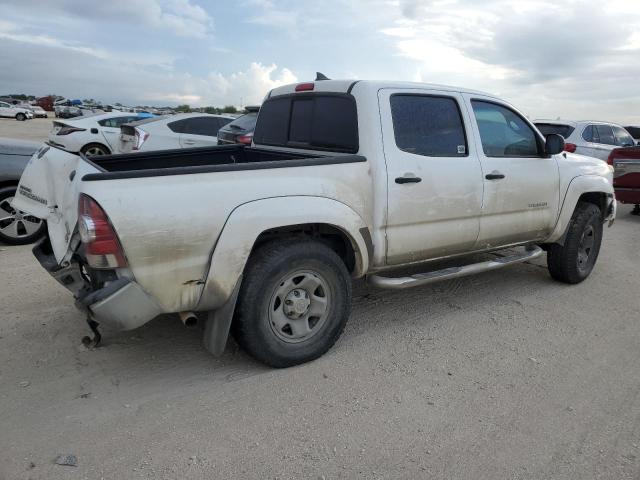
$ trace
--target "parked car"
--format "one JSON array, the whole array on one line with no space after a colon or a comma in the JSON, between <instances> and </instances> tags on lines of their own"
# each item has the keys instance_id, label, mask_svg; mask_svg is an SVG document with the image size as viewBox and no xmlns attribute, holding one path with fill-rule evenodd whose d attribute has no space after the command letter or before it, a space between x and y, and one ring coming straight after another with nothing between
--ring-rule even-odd
<instances>
[{"instance_id":1,"label":"parked car","mask_svg":"<svg viewBox=\"0 0 640 480\"><path fill-rule=\"evenodd\" d=\"M616 210L610 165L596 159L565 152L563 137L550 133L545 140L524 115L500 98L473 91L416 83L328 80L279 87L271 91L260 109L252 146L237 145L97 157L91 160L45 145L23 174L15 205L35 216L55 220L48 223L49 236L33 250L41 265L74 294L91 321L123 329L135 329L162 313L178 313L186 324L194 324L199 311L207 316L204 344L214 354L222 353L230 327L239 344L254 357L276 368L314 360L332 347L344 329L351 306L351 279L365 277L378 288L401 289L494 269L536 258L546 250L549 272L554 279L573 285L586 279L594 268L602 239L603 223L614 220ZM468 264L461 255L502 251L489 260ZM429 262L441 258L458 259L458 265L435 271ZM423 272L411 275L392 273L395 268L422 265Z\"/></svg>"},{"instance_id":2,"label":"parked car","mask_svg":"<svg viewBox=\"0 0 640 480\"><path fill-rule=\"evenodd\" d=\"M632 146L636 143L629 133L622 126L611 123L592 121L583 121L577 122L558 120L553 121L543 120L535 120L534 123L543 135L554 133L562 135L566 139L565 147L566 151L593 157L606 161L611 151L615 148Z\"/></svg>"},{"instance_id":3,"label":"parked car","mask_svg":"<svg viewBox=\"0 0 640 480\"><path fill-rule=\"evenodd\" d=\"M628 126L624 127L634 139L635 140L637 145L640 145L640 127L636 126Z\"/></svg>"},{"instance_id":4,"label":"parked car","mask_svg":"<svg viewBox=\"0 0 640 480\"><path fill-rule=\"evenodd\" d=\"M220 129L217 136L219 145L228 144L241 144L250 145L252 142L253 135L258 116L259 107L247 107L246 109L247 113L237 118Z\"/></svg>"},{"instance_id":5,"label":"parked car","mask_svg":"<svg viewBox=\"0 0 640 480\"><path fill-rule=\"evenodd\" d=\"M79 117L65 122L55 121L49 135L49 143L71 152L80 152L87 156L108 155L115 151L118 145L121 124L150 117L150 114L135 114L119 112L112 112L103 114Z\"/></svg>"},{"instance_id":6,"label":"parked car","mask_svg":"<svg viewBox=\"0 0 640 480\"><path fill-rule=\"evenodd\" d=\"M189 148L216 145L218 140L217 136L219 129L234 119L228 116L197 113L187 113L151 119L122 125L118 151L122 153L128 153L136 151L144 151Z\"/></svg>"},{"instance_id":7,"label":"parked car","mask_svg":"<svg viewBox=\"0 0 640 480\"><path fill-rule=\"evenodd\" d=\"M38 142L0 138L0 242L11 244L25 244L33 242L41 237L45 229L44 223L41 219L15 209L11 206L22 173L32 155L40 146Z\"/></svg>"},{"instance_id":8,"label":"parked car","mask_svg":"<svg viewBox=\"0 0 640 480\"><path fill-rule=\"evenodd\" d=\"M14 118L19 121L23 121L34 118L33 112L26 108L20 107L4 102L0 102L0 117L9 118Z\"/></svg>"},{"instance_id":9,"label":"parked car","mask_svg":"<svg viewBox=\"0 0 640 480\"><path fill-rule=\"evenodd\" d=\"M60 107L56 107L56 117L59 118L68 119L83 116L83 112L80 108L72 106L62 106Z\"/></svg>"},{"instance_id":10,"label":"parked car","mask_svg":"<svg viewBox=\"0 0 640 480\"><path fill-rule=\"evenodd\" d=\"M41 107L37 105L35 105L30 107L34 115L34 117L39 118L48 118L48 115L46 111Z\"/></svg>"},{"instance_id":11,"label":"parked car","mask_svg":"<svg viewBox=\"0 0 640 480\"><path fill-rule=\"evenodd\" d=\"M617 148L612 151L608 159L608 163L614 167L613 182L615 189L616 199L622 203L635 205L632 214L636 215L640 215L640 146L630 148Z\"/></svg>"}]
</instances>

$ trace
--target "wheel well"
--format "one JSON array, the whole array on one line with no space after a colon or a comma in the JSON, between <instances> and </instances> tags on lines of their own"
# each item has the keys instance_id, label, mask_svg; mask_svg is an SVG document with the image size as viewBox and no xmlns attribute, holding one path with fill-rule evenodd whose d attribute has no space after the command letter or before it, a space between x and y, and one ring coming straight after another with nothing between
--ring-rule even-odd
<instances>
[{"instance_id":1,"label":"wheel well","mask_svg":"<svg viewBox=\"0 0 640 480\"><path fill-rule=\"evenodd\" d=\"M302 224L283 227L279 227L267 230L261 233L254 244L253 250L266 242L281 238L290 238L295 237L315 239L324 243L337 253L344 263L350 273L354 271L356 264L356 259L355 250L352 241L345 232L334 226L326 224Z\"/></svg>"},{"instance_id":2,"label":"wheel well","mask_svg":"<svg viewBox=\"0 0 640 480\"><path fill-rule=\"evenodd\" d=\"M596 205L600 209L603 220L607 214L607 194L602 192L588 192L582 194L577 202L590 203Z\"/></svg>"}]
</instances>

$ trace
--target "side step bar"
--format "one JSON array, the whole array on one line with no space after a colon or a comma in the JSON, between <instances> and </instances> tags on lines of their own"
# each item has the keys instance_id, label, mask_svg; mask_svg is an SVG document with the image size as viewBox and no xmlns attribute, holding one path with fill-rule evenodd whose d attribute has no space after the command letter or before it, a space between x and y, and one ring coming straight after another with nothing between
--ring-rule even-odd
<instances>
[{"instance_id":1,"label":"side step bar","mask_svg":"<svg viewBox=\"0 0 640 480\"><path fill-rule=\"evenodd\" d=\"M527 261L539 257L543 252L542 248L536 245L526 246L523 253L510 255L493 260L457 267L453 267L425 273L421 273L406 277L398 277L394 278L375 275L367 276L367 281L372 285L379 288L394 289L404 289L464 276L497 269L513 264Z\"/></svg>"}]
</instances>

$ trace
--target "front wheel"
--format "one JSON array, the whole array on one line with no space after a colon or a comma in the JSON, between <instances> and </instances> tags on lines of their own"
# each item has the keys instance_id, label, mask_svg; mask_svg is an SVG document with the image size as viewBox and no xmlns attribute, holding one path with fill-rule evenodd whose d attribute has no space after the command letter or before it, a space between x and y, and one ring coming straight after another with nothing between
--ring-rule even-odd
<instances>
[{"instance_id":1,"label":"front wheel","mask_svg":"<svg viewBox=\"0 0 640 480\"><path fill-rule=\"evenodd\" d=\"M601 210L595 205L591 203L579 203L571 219L565 239L564 245L553 244L549 246L547 257L548 270L553 278L564 283L575 284L579 283L586 279L594 268L600 249L603 232L603 227Z\"/></svg>"},{"instance_id":2,"label":"front wheel","mask_svg":"<svg viewBox=\"0 0 640 480\"><path fill-rule=\"evenodd\" d=\"M318 358L331 348L343 331L350 313L351 295L351 279L343 261L336 253L323 243L307 240L269 243L261 247L252 255L245 271L232 328L233 335L241 346L256 359L272 367L283 368L307 362Z\"/></svg>"},{"instance_id":3,"label":"front wheel","mask_svg":"<svg viewBox=\"0 0 640 480\"><path fill-rule=\"evenodd\" d=\"M23 113L17 113L15 117L17 121L25 121L26 119L26 115Z\"/></svg>"},{"instance_id":4,"label":"front wheel","mask_svg":"<svg viewBox=\"0 0 640 480\"><path fill-rule=\"evenodd\" d=\"M46 227L43 221L24 212L14 209L11 205L16 189L12 187L0 189L0 241L6 243L15 245L32 243L39 239L43 234Z\"/></svg>"}]
</instances>

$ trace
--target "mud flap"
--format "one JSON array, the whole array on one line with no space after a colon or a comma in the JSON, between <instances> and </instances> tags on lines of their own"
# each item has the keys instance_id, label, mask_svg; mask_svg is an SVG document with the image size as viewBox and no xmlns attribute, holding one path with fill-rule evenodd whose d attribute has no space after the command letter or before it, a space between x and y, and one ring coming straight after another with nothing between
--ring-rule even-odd
<instances>
[{"instance_id":1,"label":"mud flap","mask_svg":"<svg viewBox=\"0 0 640 480\"><path fill-rule=\"evenodd\" d=\"M215 356L221 356L225 348L233 316L238 295L242 281L242 276L240 276L230 297L224 305L215 311L210 311L207 318L203 337L203 342L206 349Z\"/></svg>"}]
</instances>

